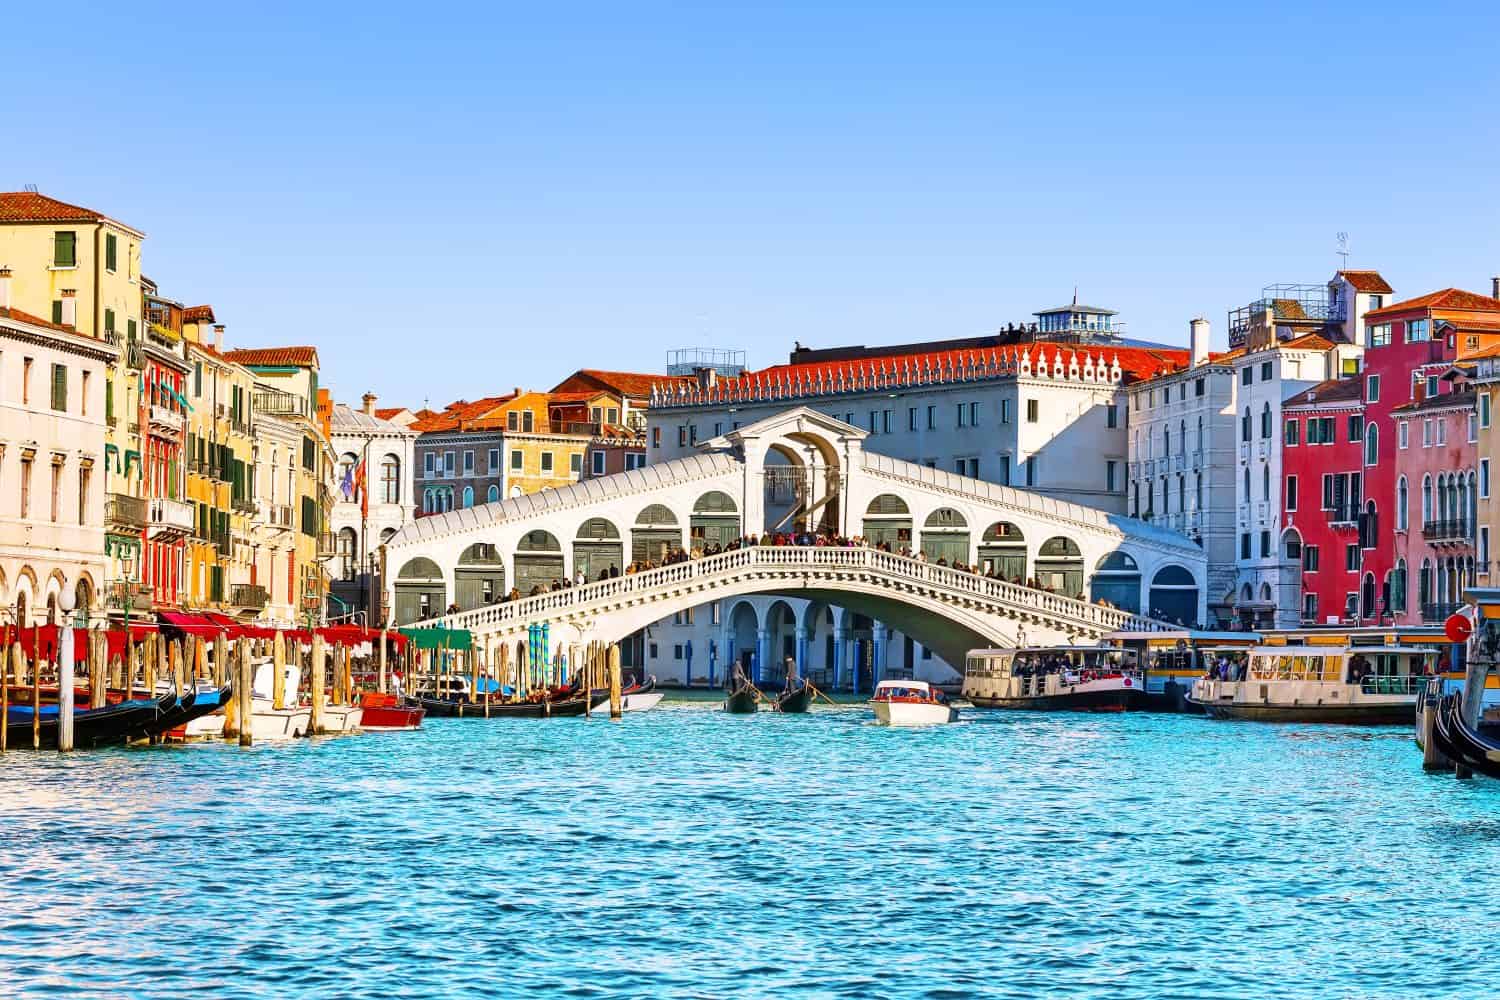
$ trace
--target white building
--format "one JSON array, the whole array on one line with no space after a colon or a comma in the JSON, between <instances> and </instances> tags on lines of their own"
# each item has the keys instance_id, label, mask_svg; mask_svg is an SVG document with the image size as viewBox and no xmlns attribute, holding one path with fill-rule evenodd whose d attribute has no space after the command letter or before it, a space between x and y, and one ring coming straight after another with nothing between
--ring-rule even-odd
<instances>
[{"instance_id":1,"label":"white building","mask_svg":"<svg viewBox=\"0 0 1500 1000\"><path fill-rule=\"evenodd\" d=\"M336 459L334 503L330 523L336 553L331 569L331 617L369 612L373 601L376 613L369 616L372 622L379 621L379 549L391 536L416 518L411 476L417 434L405 423L398 423L376 416L375 395L366 393L359 409L335 403L331 418L331 439ZM358 493L355 470L363 462L365 495Z\"/></svg>"},{"instance_id":2,"label":"white building","mask_svg":"<svg viewBox=\"0 0 1500 1000\"><path fill-rule=\"evenodd\" d=\"M104 471L106 367L119 358L115 346L9 307L10 271L0 267L0 600L0 624L57 623L59 596L66 591L76 595L78 616L102 614L101 585L104 579Z\"/></svg>"},{"instance_id":3,"label":"white building","mask_svg":"<svg viewBox=\"0 0 1500 1000\"><path fill-rule=\"evenodd\" d=\"M1208 626L1229 620L1233 602L1224 599L1236 586L1236 437L1239 422L1236 407L1236 371L1233 358L1209 354L1209 321L1201 318L1191 321L1191 366L1129 386L1129 514L1187 536L1203 546L1207 559Z\"/></svg>"}]
</instances>

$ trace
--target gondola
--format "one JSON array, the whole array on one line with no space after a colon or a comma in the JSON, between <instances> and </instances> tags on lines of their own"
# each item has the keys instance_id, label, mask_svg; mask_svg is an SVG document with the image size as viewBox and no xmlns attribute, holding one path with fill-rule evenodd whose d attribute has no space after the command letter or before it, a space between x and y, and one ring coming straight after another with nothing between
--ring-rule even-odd
<instances>
[{"instance_id":1,"label":"gondola","mask_svg":"<svg viewBox=\"0 0 1500 1000\"><path fill-rule=\"evenodd\" d=\"M727 696L722 709L729 714L753 714L757 712L758 708L759 691L749 681L744 681Z\"/></svg>"},{"instance_id":2,"label":"gondola","mask_svg":"<svg viewBox=\"0 0 1500 1000\"><path fill-rule=\"evenodd\" d=\"M804 679L797 687L789 688L777 697L773 703L774 710L786 714L799 714L807 712L817 690L808 682Z\"/></svg>"},{"instance_id":3,"label":"gondola","mask_svg":"<svg viewBox=\"0 0 1500 1000\"><path fill-rule=\"evenodd\" d=\"M158 699L137 699L95 709L75 709L73 723L75 748L91 748L123 744L148 737L159 719L176 708L178 700L176 693L169 693ZM9 748L26 748L32 744L33 711L30 706L11 705L7 713ZM40 748L56 749L58 745L59 711L57 704L41 705L39 731Z\"/></svg>"},{"instance_id":4,"label":"gondola","mask_svg":"<svg viewBox=\"0 0 1500 1000\"><path fill-rule=\"evenodd\" d=\"M424 708L428 717L469 718L473 719L494 718L546 718L582 716L587 706L587 698L577 695L547 700L510 703L492 701L488 706L488 712L483 702L454 701L421 697L410 698L408 702Z\"/></svg>"},{"instance_id":5,"label":"gondola","mask_svg":"<svg viewBox=\"0 0 1500 1000\"><path fill-rule=\"evenodd\" d=\"M1474 771L1492 778L1500 778L1500 742L1470 727L1462 717L1461 698L1457 693L1442 696L1434 721L1433 736L1437 749L1451 760L1465 765Z\"/></svg>"}]
</instances>

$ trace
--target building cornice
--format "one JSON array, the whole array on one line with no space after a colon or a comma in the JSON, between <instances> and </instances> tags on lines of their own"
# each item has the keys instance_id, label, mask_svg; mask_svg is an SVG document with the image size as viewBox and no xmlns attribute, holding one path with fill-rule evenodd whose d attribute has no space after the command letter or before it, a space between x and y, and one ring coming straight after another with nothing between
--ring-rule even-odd
<instances>
[{"instance_id":1,"label":"building cornice","mask_svg":"<svg viewBox=\"0 0 1500 1000\"><path fill-rule=\"evenodd\" d=\"M106 341L98 340L78 334L44 328L11 319L0 320L0 335L10 340L64 351L106 363L118 360L120 350Z\"/></svg>"}]
</instances>

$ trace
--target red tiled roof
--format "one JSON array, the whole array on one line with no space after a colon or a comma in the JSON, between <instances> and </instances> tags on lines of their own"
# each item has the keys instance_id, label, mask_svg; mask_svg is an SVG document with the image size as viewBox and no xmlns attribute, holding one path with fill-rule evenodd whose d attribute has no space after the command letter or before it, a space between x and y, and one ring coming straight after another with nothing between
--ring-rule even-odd
<instances>
[{"instance_id":1,"label":"red tiled roof","mask_svg":"<svg viewBox=\"0 0 1500 1000\"><path fill-rule=\"evenodd\" d=\"M1059 353L1067 365L1069 356L1077 354L1081 366L1086 355L1102 358L1107 366L1117 358L1127 381L1159 375L1186 365L1191 358L1188 349L1163 349L1098 345L1074 345L1049 343L983 350L961 349L938 352L863 358L854 361L779 365L748 373L740 378L764 381L796 381L799 375L805 380L821 374L827 377L853 372L864 373L914 371L922 368L939 369L961 366L975 358L995 354L1018 358L1024 353L1036 367L1044 358L1050 369ZM737 381L722 378L720 383Z\"/></svg>"},{"instance_id":2,"label":"red tiled roof","mask_svg":"<svg viewBox=\"0 0 1500 1000\"><path fill-rule=\"evenodd\" d=\"M77 333L76 329L56 324L18 309L10 308L0 308L0 319L8 319L62 332Z\"/></svg>"},{"instance_id":3,"label":"red tiled roof","mask_svg":"<svg viewBox=\"0 0 1500 1000\"><path fill-rule=\"evenodd\" d=\"M316 348L311 346L293 346L291 347L259 348L244 348L228 351L223 355L225 359L237 364L253 367L318 366Z\"/></svg>"},{"instance_id":4,"label":"red tiled roof","mask_svg":"<svg viewBox=\"0 0 1500 1000\"><path fill-rule=\"evenodd\" d=\"M374 414L378 419L387 420L405 411L406 407L392 407L390 408L376 408Z\"/></svg>"},{"instance_id":5,"label":"red tiled roof","mask_svg":"<svg viewBox=\"0 0 1500 1000\"><path fill-rule=\"evenodd\" d=\"M98 221L104 218L102 214L93 210L73 205L33 192L0 192L0 222L81 222Z\"/></svg>"},{"instance_id":6,"label":"red tiled roof","mask_svg":"<svg viewBox=\"0 0 1500 1000\"><path fill-rule=\"evenodd\" d=\"M581 369L554 387L552 391L578 391L587 389L591 385L610 390L627 397L638 398L649 397L653 387L697 382L692 376L677 376Z\"/></svg>"},{"instance_id":7,"label":"red tiled roof","mask_svg":"<svg viewBox=\"0 0 1500 1000\"><path fill-rule=\"evenodd\" d=\"M1383 294L1391 294L1394 290L1376 270L1340 270L1337 275L1343 277L1357 292Z\"/></svg>"},{"instance_id":8,"label":"red tiled roof","mask_svg":"<svg viewBox=\"0 0 1500 1000\"><path fill-rule=\"evenodd\" d=\"M471 402L462 400L451 403L441 412L426 410L420 411L415 415L419 418L411 425L412 429L422 433L462 430L465 423L478 419L496 407L515 398L515 393L500 396L487 397Z\"/></svg>"},{"instance_id":9,"label":"red tiled roof","mask_svg":"<svg viewBox=\"0 0 1500 1000\"><path fill-rule=\"evenodd\" d=\"M1309 388L1301 390L1286 399L1283 404L1285 408L1292 408L1361 402L1363 398L1363 379L1350 377L1329 379Z\"/></svg>"},{"instance_id":10,"label":"red tiled roof","mask_svg":"<svg viewBox=\"0 0 1500 1000\"><path fill-rule=\"evenodd\" d=\"M211 305L199 305L185 308L182 315L183 322L200 323L215 323L214 313Z\"/></svg>"},{"instance_id":11,"label":"red tiled roof","mask_svg":"<svg viewBox=\"0 0 1500 1000\"><path fill-rule=\"evenodd\" d=\"M1447 288L1370 311L1365 314L1365 319L1381 318L1424 309L1493 312L1500 312L1500 299L1455 288Z\"/></svg>"},{"instance_id":12,"label":"red tiled roof","mask_svg":"<svg viewBox=\"0 0 1500 1000\"><path fill-rule=\"evenodd\" d=\"M1432 395L1420 400L1409 402L1393 408L1392 413L1406 413L1453 408L1465 408L1473 406L1476 398L1474 389L1469 385L1457 387L1451 392Z\"/></svg>"},{"instance_id":13,"label":"red tiled roof","mask_svg":"<svg viewBox=\"0 0 1500 1000\"><path fill-rule=\"evenodd\" d=\"M1284 349L1313 350L1330 350L1334 344L1320 334L1311 333L1276 344L1276 347Z\"/></svg>"}]
</instances>

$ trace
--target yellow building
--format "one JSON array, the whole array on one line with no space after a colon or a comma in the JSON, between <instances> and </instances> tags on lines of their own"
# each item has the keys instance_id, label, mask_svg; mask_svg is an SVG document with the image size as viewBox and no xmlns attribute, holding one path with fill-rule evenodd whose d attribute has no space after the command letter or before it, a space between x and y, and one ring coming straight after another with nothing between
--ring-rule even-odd
<instances>
[{"instance_id":1,"label":"yellow building","mask_svg":"<svg viewBox=\"0 0 1500 1000\"><path fill-rule=\"evenodd\" d=\"M1482 587L1494 587L1500 578L1500 566L1493 567L1491 547L1494 539L1500 539L1500 496L1496 495L1495 474L1500 458L1500 429L1495 418L1500 411L1500 345L1483 350L1470 358L1472 382L1476 392L1475 405L1477 411L1476 476L1476 536L1474 540L1475 582Z\"/></svg>"},{"instance_id":2,"label":"yellow building","mask_svg":"<svg viewBox=\"0 0 1500 1000\"><path fill-rule=\"evenodd\" d=\"M30 191L0 193L0 265L11 269L9 306L120 346L118 361L106 367L104 390L106 432L104 460L106 580L102 599L119 613L127 601L136 612L150 609L150 597L140 592L142 544L146 526L147 505L143 479L143 444L139 421L142 360L137 340L143 333L141 255L144 234L95 210L73 205Z\"/></svg>"}]
</instances>

